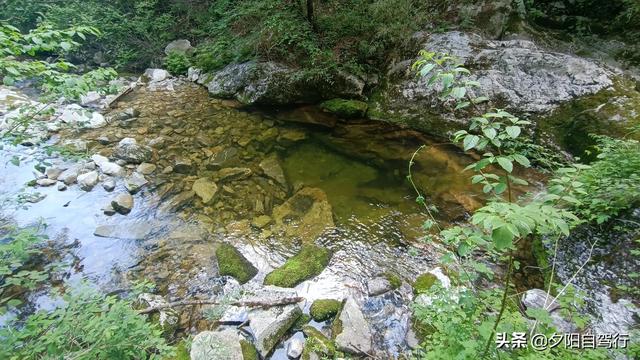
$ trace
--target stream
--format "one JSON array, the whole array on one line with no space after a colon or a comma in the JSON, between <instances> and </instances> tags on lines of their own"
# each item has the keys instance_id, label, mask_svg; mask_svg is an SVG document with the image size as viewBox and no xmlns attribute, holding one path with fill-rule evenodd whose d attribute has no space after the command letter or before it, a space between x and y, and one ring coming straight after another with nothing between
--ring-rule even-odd
<instances>
[{"instance_id":1,"label":"stream","mask_svg":"<svg viewBox=\"0 0 640 360\"><path fill-rule=\"evenodd\" d=\"M177 81L173 90L139 87L122 99L110 111L111 115L134 108L137 116L96 129L82 130L67 127L48 140L47 145L58 145L68 138L87 146L86 157L97 154L112 158L114 146L125 137L153 148L145 184L135 193L133 210L126 215L106 215L104 209L116 194L127 191L123 176L115 176L116 190L108 191L98 184L90 191L82 191L76 184L61 192L56 186L25 187L37 175L33 167L38 164L63 168L74 166L77 161L46 153L42 148L5 145L0 153L0 194L3 199L23 199L19 204L5 202L0 216L23 226L43 221L50 239L68 246L74 265L66 274L72 279L86 279L109 292L127 288L132 280L145 279L152 281L167 300L206 299L240 286L232 278L219 276L215 256L216 245L225 242L234 245L260 272L242 288L259 290L266 274L280 265L306 242L318 243L334 252L329 264L320 275L298 285L295 289L305 300L305 312L315 299L342 299L348 296L357 298L373 330L376 350L395 355L409 348L411 283L417 276L438 266L442 252L438 245L422 241L426 216L415 200L416 194L406 179L409 159L420 145L430 145L416 156L413 178L429 203L438 207L437 219L444 225L464 221L483 201L481 189L471 186L464 168L474 160L453 146L414 131L365 120L342 121L313 107L272 110L240 110L234 102L209 98L206 90L192 83ZM278 223L273 212L301 189L315 189L302 207L316 209L316 205L329 203L330 214L320 210L303 213L302 225L289 227ZM367 280L389 271L399 274L405 285L376 298L367 295ZM195 181L202 178L213 179L217 185L214 199L206 203L191 190ZM182 315L179 326L189 334L208 329L208 322ZM286 341L278 345L269 359L286 359ZM40 307L52 306L47 299L31 298ZM129 175L138 165L123 165ZM534 174L528 174L535 187L539 185ZM311 323L319 329L327 324ZM287 338L301 337L297 332ZM101 175L100 184L108 179Z\"/></svg>"}]
</instances>

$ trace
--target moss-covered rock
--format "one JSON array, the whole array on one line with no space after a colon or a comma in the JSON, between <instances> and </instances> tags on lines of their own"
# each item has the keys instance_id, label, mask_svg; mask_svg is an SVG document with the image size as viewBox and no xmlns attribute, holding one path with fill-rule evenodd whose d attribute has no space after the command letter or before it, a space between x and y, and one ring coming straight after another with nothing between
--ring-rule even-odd
<instances>
[{"instance_id":1,"label":"moss-covered rock","mask_svg":"<svg viewBox=\"0 0 640 360\"><path fill-rule=\"evenodd\" d=\"M334 317L339 312L343 302L337 300L331 299L320 299L315 301L314 301L310 308L310 314L312 318L316 321L320 322L328 320Z\"/></svg>"},{"instance_id":2,"label":"moss-covered rock","mask_svg":"<svg viewBox=\"0 0 640 360\"><path fill-rule=\"evenodd\" d=\"M398 288L402 285L402 281L400 277L396 274L392 272L385 272L383 275L389 282L391 285L393 290L397 289Z\"/></svg>"},{"instance_id":3,"label":"moss-covered rock","mask_svg":"<svg viewBox=\"0 0 640 360\"><path fill-rule=\"evenodd\" d=\"M250 280L257 274L258 270L234 247L228 244L221 244L216 250L216 256L218 260L219 273L224 276L226 275L234 277L239 282L243 284Z\"/></svg>"},{"instance_id":4,"label":"moss-covered rock","mask_svg":"<svg viewBox=\"0 0 640 360\"><path fill-rule=\"evenodd\" d=\"M292 332L296 332L302 330L302 328L310 322L312 318L310 315L306 314L302 314L296 321L292 326L291 329Z\"/></svg>"},{"instance_id":5,"label":"moss-covered rock","mask_svg":"<svg viewBox=\"0 0 640 360\"><path fill-rule=\"evenodd\" d=\"M592 95L587 96L562 104L549 115L537 119L539 136L541 141L550 141L560 146L565 150L576 156L589 160L595 159L596 152L587 153L592 149L596 142L589 134L604 135L614 137L620 137L627 136L640 141L640 133L631 133L629 128L640 124L640 92L634 90L635 85L632 81L624 79L616 79L613 87L602 90Z\"/></svg>"},{"instance_id":6,"label":"moss-covered rock","mask_svg":"<svg viewBox=\"0 0 640 360\"><path fill-rule=\"evenodd\" d=\"M284 264L267 275L264 281L264 285L273 285L283 287L294 287L303 281L318 275L328 264L331 257L331 253L328 249L314 245L304 245L298 253L287 260Z\"/></svg>"},{"instance_id":7,"label":"moss-covered rock","mask_svg":"<svg viewBox=\"0 0 640 360\"><path fill-rule=\"evenodd\" d=\"M250 342L246 340L242 340L241 339L240 344L242 350L243 360L259 360L259 356L257 351L254 345Z\"/></svg>"},{"instance_id":8,"label":"moss-covered rock","mask_svg":"<svg viewBox=\"0 0 640 360\"><path fill-rule=\"evenodd\" d=\"M434 274L427 272L417 277L413 285L414 293L419 294L427 292L435 283L438 279Z\"/></svg>"},{"instance_id":9,"label":"moss-covered rock","mask_svg":"<svg viewBox=\"0 0 640 360\"><path fill-rule=\"evenodd\" d=\"M336 354L335 344L321 332L315 328L309 325L305 325L302 330L306 337L304 349L302 354L301 359L306 360L311 359L311 354L315 353L319 355L331 358Z\"/></svg>"},{"instance_id":10,"label":"moss-covered rock","mask_svg":"<svg viewBox=\"0 0 640 360\"><path fill-rule=\"evenodd\" d=\"M339 99L334 99L323 102L319 106L324 110L335 114L340 117L347 118L361 118L365 116L368 106L368 104L362 101L355 100Z\"/></svg>"}]
</instances>

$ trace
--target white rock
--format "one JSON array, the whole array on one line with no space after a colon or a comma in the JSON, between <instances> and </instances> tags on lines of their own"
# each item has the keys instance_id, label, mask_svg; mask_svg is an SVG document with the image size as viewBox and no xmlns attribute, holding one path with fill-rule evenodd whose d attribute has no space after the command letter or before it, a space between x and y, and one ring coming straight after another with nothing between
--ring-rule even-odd
<instances>
[{"instance_id":1,"label":"white rock","mask_svg":"<svg viewBox=\"0 0 640 360\"><path fill-rule=\"evenodd\" d=\"M100 100L101 96L98 92L94 91L91 91L86 94L80 97L80 101L81 105L86 106L90 104L94 103Z\"/></svg>"},{"instance_id":2,"label":"white rock","mask_svg":"<svg viewBox=\"0 0 640 360\"><path fill-rule=\"evenodd\" d=\"M168 78L170 75L166 70L160 69L146 69L142 77L146 77L151 82L159 82L164 80Z\"/></svg>"},{"instance_id":3,"label":"white rock","mask_svg":"<svg viewBox=\"0 0 640 360\"><path fill-rule=\"evenodd\" d=\"M82 190L89 191L91 191L93 188L98 182L98 172L96 171L92 171L78 176L77 180Z\"/></svg>"},{"instance_id":4,"label":"white rock","mask_svg":"<svg viewBox=\"0 0 640 360\"><path fill-rule=\"evenodd\" d=\"M287 347L287 356L291 359L295 359L299 358L302 354L304 346L304 345L303 341L298 338L293 338L289 343Z\"/></svg>"},{"instance_id":5,"label":"white rock","mask_svg":"<svg viewBox=\"0 0 640 360\"><path fill-rule=\"evenodd\" d=\"M114 176L118 176L122 174L123 170L121 166L115 163L109 162L103 162L99 164L97 164L98 166L105 175Z\"/></svg>"}]
</instances>

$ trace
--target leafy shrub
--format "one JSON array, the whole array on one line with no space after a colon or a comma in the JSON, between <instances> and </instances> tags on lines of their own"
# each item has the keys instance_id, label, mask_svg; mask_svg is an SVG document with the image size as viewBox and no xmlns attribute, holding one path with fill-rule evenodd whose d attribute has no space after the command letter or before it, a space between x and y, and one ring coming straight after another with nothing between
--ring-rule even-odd
<instances>
[{"instance_id":1,"label":"leafy shrub","mask_svg":"<svg viewBox=\"0 0 640 360\"><path fill-rule=\"evenodd\" d=\"M191 65L191 61L189 57L185 54L180 52L171 52L165 59L165 66L169 72L175 75L185 75L188 69Z\"/></svg>"},{"instance_id":2,"label":"leafy shrub","mask_svg":"<svg viewBox=\"0 0 640 360\"><path fill-rule=\"evenodd\" d=\"M132 359L161 358L172 355L173 349L166 344L161 331L157 326L148 322L132 308L130 300L122 300L112 296L105 296L92 289L84 287L63 295L64 305L50 312L40 311L28 317L22 326L14 322L0 330L0 336L3 340L0 349L0 358L7 359L63 358L86 359Z\"/></svg>"},{"instance_id":3,"label":"leafy shrub","mask_svg":"<svg viewBox=\"0 0 640 360\"><path fill-rule=\"evenodd\" d=\"M640 154L640 143L634 140L614 139L603 136L596 136L599 154L596 161L592 163L591 167L582 171L576 180L583 184L584 193L575 194L580 202L577 207L580 214L587 220L603 223L621 212L640 203Z\"/></svg>"}]
</instances>

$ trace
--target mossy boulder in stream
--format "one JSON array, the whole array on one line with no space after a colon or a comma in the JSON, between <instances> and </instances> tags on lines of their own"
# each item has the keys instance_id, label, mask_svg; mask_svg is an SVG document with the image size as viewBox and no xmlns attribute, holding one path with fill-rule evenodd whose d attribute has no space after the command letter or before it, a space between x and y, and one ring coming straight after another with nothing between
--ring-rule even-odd
<instances>
[{"instance_id":1,"label":"mossy boulder in stream","mask_svg":"<svg viewBox=\"0 0 640 360\"><path fill-rule=\"evenodd\" d=\"M323 102L319 106L324 110L332 113L340 117L347 118L361 118L365 116L368 106L365 102L356 100L338 99L334 99Z\"/></svg>"},{"instance_id":2,"label":"mossy boulder in stream","mask_svg":"<svg viewBox=\"0 0 640 360\"><path fill-rule=\"evenodd\" d=\"M259 355L254 345L248 341L246 340L241 340L240 342L243 358L243 360L259 360Z\"/></svg>"},{"instance_id":3,"label":"mossy boulder in stream","mask_svg":"<svg viewBox=\"0 0 640 360\"><path fill-rule=\"evenodd\" d=\"M429 272L427 272L418 276L413 285L414 292L417 294L426 293L438 280L437 276Z\"/></svg>"},{"instance_id":4,"label":"mossy boulder in stream","mask_svg":"<svg viewBox=\"0 0 640 360\"><path fill-rule=\"evenodd\" d=\"M310 314L312 318L316 321L321 322L329 320L333 318L340 310L342 306L342 302L338 300L330 299L320 299L314 301L310 308Z\"/></svg>"},{"instance_id":5,"label":"mossy boulder in stream","mask_svg":"<svg viewBox=\"0 0 640 360\"><path fill-rule=\"evenodd\" d=\"M228 244L221 244L216 250L216 256L218 260L219 273L223 276L227 275L235 278L239 283L244 284L254 277L258 271L236 248Z\"/></svg>"},{"instance_id":6,"label":"mossy boulder in stream","mask_svg":"<svg viewBox=\"0 0 640 360\"><path fill-rule=\"evenodd\" d=\"M302 330L306 338L305 344L301 358L301 359L306 360L321 358L321 356L332 358L336 351L334 343L321 332L312 326L306 324ZM311 355L315 353L315 356Z\"/></svg>"},{"instance_id":7,"label":"mossy boulder in stream","mask_svg":"<svg viewBox=\"0 0 640 360\"><path fill-rule=\"evenodd\" d=\"M299 253L288 259L284 264L267 275L264 281L264 285L273 285L283 287L294 287L300 283L321 273L323 269L327 266L331 257L331 253L328 249L314 245L304 245L299 252Z\"/></svg>"}]
</instances>

